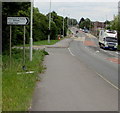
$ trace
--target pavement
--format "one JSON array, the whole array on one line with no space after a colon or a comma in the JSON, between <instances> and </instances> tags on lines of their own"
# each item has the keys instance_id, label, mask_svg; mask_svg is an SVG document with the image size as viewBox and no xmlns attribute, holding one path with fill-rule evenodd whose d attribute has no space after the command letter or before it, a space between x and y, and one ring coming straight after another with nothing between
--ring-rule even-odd
<instances>
[{"instance_id":1,"label":"pavement","mask_svg":"<svg viewBox=\"0 0 120 113\"><path fill-rule=\"evenodd\" d=\"M44 47L49 48L68 48L71 41L72 43L73 39L71 38L66 38L62 40L53 45L47 45Z\"/></svg>"},{"instance_id":2,"label":"pavement","mask_svg":"<svg viewBox=\"0 0 120 113\"><path fill-rule=\"evenodd\" d=\"M31 107L30 111L117 111L118 109L118 92L117 90L102 79L94 72L89 68L81 61L72 56L68 48L46 48L46 51L48 51L49 55L45 57L44 65L47 67L45 73L38 75L41 77L41 81L37 83L36 89L35 90Z\"/></svg>"}]
</instances>

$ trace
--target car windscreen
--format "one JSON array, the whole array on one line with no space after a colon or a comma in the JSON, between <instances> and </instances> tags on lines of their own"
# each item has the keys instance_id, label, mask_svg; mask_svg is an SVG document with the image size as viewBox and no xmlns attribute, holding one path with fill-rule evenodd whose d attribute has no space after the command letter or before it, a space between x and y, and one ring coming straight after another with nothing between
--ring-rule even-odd
<instances>
[{"instance_id":1,"label":"car windscreen","mask_svg":"<svg viewBox=\"0 0 120 113\"><path fill-rule=\"evenodd\" d=\"M109 42L117 42L117 38L111 37L106 37L106 41Z\"/></svg>"}]
</instances>

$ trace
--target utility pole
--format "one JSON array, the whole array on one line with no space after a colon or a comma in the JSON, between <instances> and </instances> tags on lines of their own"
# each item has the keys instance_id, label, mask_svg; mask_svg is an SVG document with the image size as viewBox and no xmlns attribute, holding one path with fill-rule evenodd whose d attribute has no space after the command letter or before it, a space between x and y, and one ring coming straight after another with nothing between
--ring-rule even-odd
<instances>
[{"instance_id":1,"label":"utility pole","mask_svg":"<svg viewBox=\"0 0 120 113\"><path fill-rule=\"evenodd\" d=\"M120 0L118 3L118 22L119 24L120 22ZM118 24L118 34L117 32L118 40L118 46L120 43L120 25ZM120 112L120 107L119 110Z\"/></svg>"},{"instance_id":2,"label":"utility pole","mask_svg":"<svg viewBox=\"0 0 120 113\"><path fill-rule=\"evenodd\" d=\"M32 61L32 53L33 55L32 51L33 39L32 35L33 35L32 29L33 23L33 5L34 7L33 3L34 5L34 0L31 0L31 16L30 29L30 61Z\"/></svg>"},{"instance_id":3,"label":"utility pole","mask_svg":"<svg viewBox=\"0 0 120 113\"><path fill-rule=\"evenodd\" d=\"M64 16L63 18L63 38L64 36Z\"/></svg>"},{"instance_id":4,"label":"utility pole","mask_svg":"<svg viewBox=\"0 0 120 113\"><path fill-rule=\"evenodd\" d=\"M72 28L73 26L73 18L72 20Z\"/></svg>"},{"instance_id":5,"label":"utility pole","mask_svg":"<svg viewBox=\"0 0 120 113\"><path fill-rule=\"evenodd\" d=\"M50 0L50 4L49 15L49 32L51 29L51 0ZM50 34L48 34L48 43L50 43Z\"/></svg>"}]
</instances>

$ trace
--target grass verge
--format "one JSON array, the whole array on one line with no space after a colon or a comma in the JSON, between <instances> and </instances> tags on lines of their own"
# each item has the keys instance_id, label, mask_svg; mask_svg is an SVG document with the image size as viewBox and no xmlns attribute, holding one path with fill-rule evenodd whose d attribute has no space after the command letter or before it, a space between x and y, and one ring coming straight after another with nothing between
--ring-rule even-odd
<instances>
[{"instance_id":1,"label":"grass verge","mask_svg":"<svg viewBox=\"0 0 120 113\"><path fill-rule=\"evenodd\" d=\"M50 40L50 43L48 43L48 40L43 40L39 41L33 42L33 45L52 45L60 41L61 40ZM29 47L29 44L27 44L24 46ZM24 45L16 45L18 46L16 47L22 46Z\"/></svg>"},{"instance_id":2,"label":"grass verge","mask_svg":"<svg viewBox=\"0 0 120 113\"><path fill-rule=\"evenodd\" d=\"M33 42L33 45L52 45L58 42L60 40L50 40L50 43L48 43L48 40L43 40L41 41Z\"/></svg>"},{"instance_id":3,"label":"grass verge","mask_svg":"<svg viewBox=\"0 0 120 113\"><path fill-rule=\"evenodd\" d=\"M26 50L26 71L34 71L34 73L32 74L21 73L21 72L25 72L23 69L22 71L23 61L22 57L23 51L19 49L15 49L13 50L12 51L12 62L11 69L9 63L9 58L7 55L3 55L3 66L2 71L3 69L2 84L2 102L3 100L2 107L2 111L27 111L30 106L30 105L32 98L33 93L35 86L36 83L39 78L38 77L38 73L39 73L43 72L44 68L44 67L42 63L44 58L45 53L44 50L41 50L33 51L33 59L30 63L29 58L29 52L30 51ZM22 74L17 74L18 72Z\"/></svg>"}]
</instances>

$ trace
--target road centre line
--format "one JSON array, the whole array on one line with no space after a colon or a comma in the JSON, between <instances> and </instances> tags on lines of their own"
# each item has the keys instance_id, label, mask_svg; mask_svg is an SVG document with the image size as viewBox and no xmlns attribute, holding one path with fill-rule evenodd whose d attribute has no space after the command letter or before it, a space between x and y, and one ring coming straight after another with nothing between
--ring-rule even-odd
<instances>
[{"instance_id":1,"label":"road centre line","mask_svg":"<svg viewBox=\"0 0 120 113\"><path fill-rule=\"evenodd\" d=\"M109 84L116 89L120 91L120 89L108 80L104 77L102 77L104 76L100 74L94 70L92 69L94 68L91 68L93 71L94 72L101 78ZM80 55L80 54L79 53L79 55ZM106 60L106 59L105 58L105 60Z\"/></svg>"},{"instance_id":2,"label":"road centre line","mask_svg":"<svg viewBox=\"0 0 120 113\"><path fill-rule=\"evenodd\" d=\"M96 72L96 74L100 77L105 81L111 85L111 86L120 91L120 89L108 80L100 74Z\"/></svg>"},{"instance_id":3,"label":"road centre line","mask_svg":"<svg viewBox=\"0 0 120 113\"><path fill-rule=\"evenodd\" d=\"M69 47L68 49L69 51L72 56L75 56L71 51Z\"/></svg>"}]
</instances>

